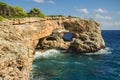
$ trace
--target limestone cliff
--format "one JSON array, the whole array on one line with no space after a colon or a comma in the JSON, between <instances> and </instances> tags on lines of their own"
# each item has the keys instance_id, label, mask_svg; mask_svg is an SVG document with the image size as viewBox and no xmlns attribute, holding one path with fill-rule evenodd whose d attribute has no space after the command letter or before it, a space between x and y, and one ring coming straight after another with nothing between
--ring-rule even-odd
<instances>
[{"instance_id":1,"label":"limestone cliff","mask_svg":"<svg viewBox=\"0 0 120 80\"><path fill-rule=\"evenodd\" d=\"M47 18L43 19L39 18L26 18L16 19L6 20L2 22L0 22L0 80L2 79L5 80L28 80L29 78L29 73L32 68L31 69L33 58L34 60L34 52L37 45L39 40L40 39L47 36L51 35L55 29L56 30L63 29L63 33L65 31L74 33L74 38L69 42L65 42L64 40L58 43L67 44L65 48L68 48L70 46L69 48L72 48L73 50L77 48L75 47L79 47L78 51L82 50L81 49L79 42L83 41L81 45L83 44L96 44L95 48L100 49L100 48L104 48L105 46L104 42L102 38L100 28L98 27L99 25L98 23L92 20L87 20L75 18L66 18L62 17L64 18ZM52 42L50 39L50 41L47 41L47 45L52 46L54 47L56 44L59 45L55 47L61 46L60 45L54 42L57 42L53 40ZM59 39L62 39L58 36L55 37L60 41ZM75 44L76 45L71 45L71 44ZM49 42L50 42L52 43L50 44ZM74 39L75 37L75 41ZM54 43L55 45L53 45ZM93 45L89 45L91 46ZM83 47L85 47L84 45ZM93 46L92 48L94 48ZM90 50L92 50L91 48ZM45 47L45 44L44 45Z\"/></svg>"},{"instance_id":2,"label":"limestone cliff","mask_svg":"<svg viewBox=\"0 0 120 80\"><path fill-rule=\"evenodd\" d=\"M101 35L101 31L99 25L100 24L91 19L82 19L76 18L72 18L70 19L62 20L61 23L62 28L56 29L54 29L53 33L51 35L41 39L40 40L37 48L42 49L51 49L53 48L58 49L62 49L74 52L77 52L79 54L93 52L95 52L103 48L105 48L105 44L103 39ZM69 38L71 39L66 39Z\"/></svg>"}]
</instances>

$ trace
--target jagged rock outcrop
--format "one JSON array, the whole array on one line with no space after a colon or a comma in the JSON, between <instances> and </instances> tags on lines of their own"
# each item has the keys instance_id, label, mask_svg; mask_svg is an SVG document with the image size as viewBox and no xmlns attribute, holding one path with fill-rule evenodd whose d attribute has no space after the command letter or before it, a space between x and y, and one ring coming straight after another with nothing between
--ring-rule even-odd
<instances>
[{"instance_id":1,"label":"jagged rock outcrop","mask_svg":"<svg viewBox=\"0 0 120 80\"><path fill-rule=\"evenodd\" d=\"M105 48L105 44L103 39L101 35L101 31L99 25L100 24L94 21L95 20L87 19L83 19L75 18L77 19L72 18L74 19L63 20L61 23L62 29L54 30L52 34L49 36L39 40L41 41L39 42L38 47L40 49L49 49L53 48L60 49L64 49L69 51L72 50L74 52L83 53L94 52L99 50L103 48ZM65 38L69 38L71 35L71 39L66 40ZM67 35L69 36L64 36Z\"/></svg>"},{"instance_id":2,"label":"jagged rock outcrop","mask_svg":"<svg viewBox=\"0 0 120 80\"><path fill-rule=\"evenodd\" d=\"M29 73L32 68L31 69L33 58L34 60L34 52L37 45L38 44L38 47L41 48L51 48L68 49L70 48L71 49L79 51L83 51L83 49L88 49L89 51L94 49L96 50L105 47L105 45L101 35L101 30L100 32L99 24L94 21L75 18L67 18L63 17L65 18L47 18L43 19L35 18L26 18L16 19L6 20L2 22L0 22L0 80L2 79L5 80L28 80L29 78ZM64 33L66 33L67 32L72 32L74 36L73 37L71 41L66 41L65 42L66 38L63 39ZM38 43L39 39L43 39L40 43L42 43L42 45ZM48 36L51 35L53 36L53 37ZM81 45L85 45L83 46L81 48ZM84 48L84 47L88 47L87 48ZM94 45L95 47L95 48L93 47ZM88 48L89 47L90 45L90 48ZM57 31L57 35L56 33Z\"/></svg>"}]
</instances>

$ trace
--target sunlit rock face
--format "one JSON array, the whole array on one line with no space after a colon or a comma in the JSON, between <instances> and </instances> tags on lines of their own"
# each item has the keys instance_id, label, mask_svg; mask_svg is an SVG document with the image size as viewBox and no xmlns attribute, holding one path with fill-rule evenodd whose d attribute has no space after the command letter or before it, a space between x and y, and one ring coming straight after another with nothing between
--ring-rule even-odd
<instances>
[{"instance_id":1,"label":"sunlit rock face","mask_svg":"<svg viewBox=\"0 0 120 80\"><path fill-rule=\"evenodd\" d=\"M80 53L83 52L87 52L96 51L100 49L105 47L105 46L98 23L92 20L88 20L76 18L69 18L65 17L59 18L60 17L54 18L49 17L49 18L42 19L40 18L28 18L14 19L6 20L2 22L0 22L0 80L28 80L29 78L29 72L31 71L32 67L32 62L34 58L34 52L36 47L42 49L49 49L53 48L62 49L70 49L74 51L76 51ZM70 36L69 34L70 32Z\"/></svg>"},{"instance_id":2,"label":"sunlit rock face","mask_svg":"<svg viewBox=\"0 0 120 80\"><path fill-rule=\"evenodd\" d=\"M60 30L60 28L56 30L55 29L51 35L41 39L40 40L37 48L42 49L51 49L53 48L58 49L71 50L73 51L71 52L77 52L79 54L93 52L95 52L103 48L105 48L105 44L103 39L101 35L101 31L99 27L99 23L97 23L97 22L93 20L87 19L71 18L73 19L70 19L62 20L61 24L62 28Z\"/></svg>"},{"instance_id":3,"label":"sunlit rock face","mask_svg":"<svg viewBox=\"0 0 120 80\"><path fill-rule=\"evenodd\" d=\"M29 18L25 18L26 21L22 21L25 19L23 18L19 19L16 19L6 20L2 22L0 22L0 80L28 80L29 78L29 73L32 68L32 62L34 58L34 54L35 48L40 38L50 35L52 33L53 29L58 27L60 26L55 26L59 24L58 23L57 21L53 21L44 19L44 20L40 18L41 19L35 18L31 18L31 21L29 21Z\"/></svg>"}]
</instances>

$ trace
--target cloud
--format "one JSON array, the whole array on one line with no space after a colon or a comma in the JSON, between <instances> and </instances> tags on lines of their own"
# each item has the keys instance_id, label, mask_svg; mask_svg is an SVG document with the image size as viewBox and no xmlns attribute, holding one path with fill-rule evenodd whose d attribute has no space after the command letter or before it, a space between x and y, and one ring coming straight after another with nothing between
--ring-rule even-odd
<instances>
[{"instance_id":1,"label":"cloud","mask_svg":"<svg viewBox=\"0 0 120 80\"><path fill-rule=\"evenodd\" d=\"M49 1L43 0L34 0L35 2L40 3L46 3L44 2L53 4L56 3L52 0L47 0Z\"/></svg>"},{"instance_id":2,"label":"cloud","mask_svg":"<svg viewBox=\"0 0 120 80\"><path fill-rule=\"evenodd\" d=\"M109 16L104 16L97 14L96 13L95 18L105 20L111 20L113 18Z\"/></svg>"},{"instance_id":3,"label":"cloud","mask_svg":"<svg viewBox=\"0 0 120 80\"><path fill-rule=\"evenodd\" d=\"M102 22L100 23L104 26L120 26L120 21L113 21L109 22Z\"/></svg>"},{"instance_id":4,"label":"cloud","mask_svg":"<svg viewBox=\"0 0 120 80\"><path fill-rule=\"evenodd\" d=\"M120 15L120 11L117 11L117 14Z\"/></svg>"},{"instance_id":5,"label":"cloud","mask_svg":"<svg viewBox=\"0 0 120 80\"><path fill-rule=\"evenodd\" d=\"M53 0L49 0L48 3L54 4L55 2Z\"/></svg>"},{"instance_id":6,"label":"cloud","mask_svg":"<svg viewBox=\"0 0 120 80\"><path fill-rule=\"evenodd\" d=\"M101 13L107 13L107 10L101 9L103 8L99 8L93 11L96 11L94 12Z\"/></svg>"},{"instance_id":7,"label":"cloud","mask_svg":"<svg viewBox=\"0 0 120 80\"><path fill-rule=\"evenodd\" d=\"M34 0L35 2L40 3L44 3L46 1L44 0Z\"/></svg>"},{"instance_id":8,"label":"cloud","mask_svg":"<svg viewBox=\"0 0 120 80\"><path fill-rule=\"evenodd\" d=\"M81 13L85 14L89 14L88 10L86 9L88 8L85 8L81 9L77 9L77 11L79 11Z\"/></svg>"}]
</instances>

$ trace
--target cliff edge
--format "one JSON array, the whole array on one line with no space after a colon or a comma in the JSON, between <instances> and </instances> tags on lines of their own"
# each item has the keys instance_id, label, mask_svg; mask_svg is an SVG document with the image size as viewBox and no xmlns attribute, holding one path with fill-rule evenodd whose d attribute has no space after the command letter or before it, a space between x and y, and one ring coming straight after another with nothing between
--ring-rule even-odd
<instances>
[{"instance_id":1,"label":"cliff edge","mask_svg":"<svg viewBox=\"0 0 120 80\"><path fill-rule=\"evenodd\" d=\"M93 20L84 19L74 18L65 18L67 17L59 18L61 17L53 18L50 17L48 18L43 19L39 18L27 18L15 19L5 20L2 22L0 22L0 80L2 79L5 80L28 80L29 78L29 73L32 68L32 62L34 58L34 52L36 47L42 49L54 48L65 49L70 49L74 51L81 52L93 52L105 47L105 44L103 39L101 35L101 30L100 32L99 24ZM71 35L70 37L66 37L67 35Z\"/></svg>"}]
</instances>

